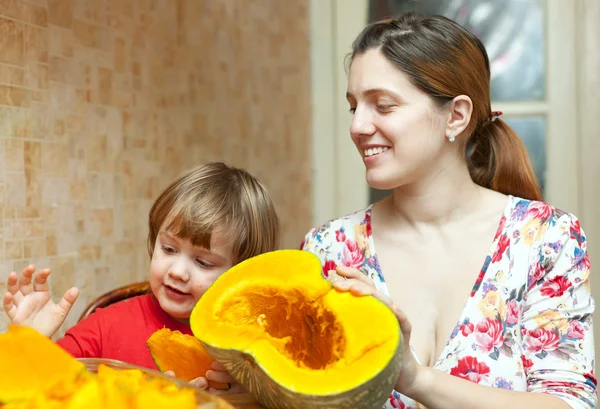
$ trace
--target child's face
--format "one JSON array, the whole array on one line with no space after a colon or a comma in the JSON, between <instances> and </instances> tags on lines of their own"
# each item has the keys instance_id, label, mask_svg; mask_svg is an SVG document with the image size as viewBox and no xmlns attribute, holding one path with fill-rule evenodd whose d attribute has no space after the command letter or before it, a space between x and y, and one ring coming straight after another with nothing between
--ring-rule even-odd
<instances>
[{"instance_id":1,"label":"child's face","mask_svg":"<svg viewBox=\"0 0 600 409\"><path fill-rule=\"evenodd\" d=\"M170 315L179 319L188 319L196 303L208 288L219 276L233 265L232 246L223 240L223 236L216 231L211 234L211 250L191 245L189 240L180 238L165 231L161 230L157 237L150 267L149 282L153 293L157 299L162 309Z\"/></svg>"}]
</instances>

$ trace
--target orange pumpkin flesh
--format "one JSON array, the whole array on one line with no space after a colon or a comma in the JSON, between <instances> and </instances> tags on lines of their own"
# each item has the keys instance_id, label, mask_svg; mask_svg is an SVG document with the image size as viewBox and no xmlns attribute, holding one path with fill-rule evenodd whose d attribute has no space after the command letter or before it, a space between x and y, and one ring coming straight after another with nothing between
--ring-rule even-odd
<instances>
[{"instance_id":1,"label":"orange pumpkin flesh","mask_svg":"<svg viewBox=\"0 0 600 409\"><path fill-rule=\"evenodd\" d=\"M0 334L0 402L4 403L28 399L32 397L45 386L67 380L68 381L74 380L76 376L85 370L84 365L77 361L63 349L38 332L28 327L10 324L8 332Z\"/></svg>"},{"instance_id":2,"label":"orange pumpkin flesh","mask_svg":"<svg viewBox=\"0 0 600 409\"><path fill-rule=\"evenodd\" d=\"M211 365L215 360L208 353L200 341L193 336L181 333L180 331L173 331L167 328L156 331L148 340L147 344L153 359L160 371L164 372L170 370L174 372L177 377L188 382L199 377L205 377L207 371L211 369ZM217 389L228 389L228 384L219 382L209 381L207 387Z\"/></svg>"},{"instance_id":3,"label":"orange pumpkin flesh","mask_svg":"<svg viewBox=\"0 0 600 409\"><path fill-rule=\"evenodd\" d=\"M372 296L355 296L348 292L338 292L322 275L321 263L314 254L299 250L278 250L248 259L228 270L208 289L196 305L190 317L192 331L214 358L221 362L238 382L245 386L265 408L307 409L316 408L338 408L369 409L382 407L392 390L400 371L401 350L401 333L397 317L387 306Z\"/></svg>"},{"instance_id":4,"label":"orange pumpkin flesh","mask_svg":"<svg viewBox=\"0 0 600 409\"><path fill-rule=\"evenodd\" d=\"M206 392L194 389L156 372L114 361L98 359L97 361L117 365L118 370L101 363L90 367L71 356L48 338L29 328L10 324L8 332L0 335L0 408L5 409L140 409L145 408L164 409L234 409L226 401ZM121 364L130 369L121 369Z\"/></svg>"}]
</instances>

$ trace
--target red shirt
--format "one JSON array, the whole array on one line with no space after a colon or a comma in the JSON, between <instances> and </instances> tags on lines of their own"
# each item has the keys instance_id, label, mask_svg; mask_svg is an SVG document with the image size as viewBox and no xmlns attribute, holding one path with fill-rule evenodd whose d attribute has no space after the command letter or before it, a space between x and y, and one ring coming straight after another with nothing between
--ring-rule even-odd
<instances>
[{"instance_id":1,"label":"red shirt","mask_svg":"<svg viewBox=\"0 0 600 409\"><path fill-rule=\"evenodd\" d=\"M114 359L152 369L157 369L146 344L147 339L156 331L164 327L187 334L192 335L191 329L188 323L184 323L176 320L163 311L154 296L150 294L131 298L97 310L85 319L69 329L63 338L56 342L76 358L83 357L106 358Z\"/></svg>"}]
</instances>

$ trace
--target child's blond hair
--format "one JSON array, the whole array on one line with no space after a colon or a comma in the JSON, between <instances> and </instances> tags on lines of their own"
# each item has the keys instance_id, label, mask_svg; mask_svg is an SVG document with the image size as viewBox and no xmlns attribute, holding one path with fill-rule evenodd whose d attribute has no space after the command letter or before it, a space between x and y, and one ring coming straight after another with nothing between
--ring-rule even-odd
<instances>
[{"instance_id":1,"label":"child's blond hair","mask_svg":"<svg viewBox=\"0 0 600 409\"><path fill-rule=\"evenodd\" d=\"M161 228L189 241L194 245L210 249L211 235L217 228L232 245L233 259L234 264L259 254L277 249L279 244L279 220L269 194L262 184L245 170L229 166L222 162L210 162L183 173L164 190L154 203L149 214L148 251L152 257L157 236Z\"/></svg>"}]
</instances>

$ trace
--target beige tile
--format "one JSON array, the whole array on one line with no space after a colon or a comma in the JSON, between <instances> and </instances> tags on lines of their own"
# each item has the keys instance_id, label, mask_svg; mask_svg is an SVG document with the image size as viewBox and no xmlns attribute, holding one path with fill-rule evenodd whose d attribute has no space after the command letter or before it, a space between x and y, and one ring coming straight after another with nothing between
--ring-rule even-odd
<instances>
[{"instance_id":1,"label":"beige tile","mask_svg":"<svg viewBox=\"0 0 600 409\"><path fill-rule=\"evenodd\" d=\"M44 175L51 176L66 177L69 173L69 148L67 144L53 143L45 143L41 152L41 164Z\"/></svg>"},{"instance_id":2,"label":"beige tile","mask_svg":"<svg viewBox=\"0 0 600 409\"><path fill-rule=\"evenodd\" d=\"M25 12L25 8L26 4L19 0L0 0L0 15L14 19L19 20L26 20Z\"/></svg>"},{"instance_id":3,"label":"beige tile","mask_svg":"<svg viewBox=\"0 0 600 409\"><path fill-rule=\"evenodd\" d=\"M47 29L30 25L25 25L23 30L24 36L24 60L27 62L35 62L48 63L49 53L49 41L47 33Z\"/></svg>"},{"instance_id":4,"label":"beige tile","mask_svg":"<svg viewBox=\"0 0 600 409\"><path fill-rule=\"evenodd\" d=\"M4 166L7 171L24 172L24 144L22 140L9 138L5 140L4 147L5 145L5 161Z\"/></svg>"},{"instance_id":5,"label":"beige tile","mask_svg":"<svg viewBox=\"0 0 600 409\"><path fill-rule=\"evenodd\" d=\"M39 238L37 239L29 239L23 241L23 254L24 258L33 258L42 257L46 256L46 238Z\"/></svg>"},{"instance_id":6,"label":"beige tile","mask_svg":"<svg viewBox=\"0 0 600 409\"><path fill-rule=\"evenodd\" d=\"M60 256L51 258L51 262L50 269L51 267L50 283L52 298L57 300L61 298L68 289L74 286L75 265L75 261L74 257L68 256Z\"/></svg>"},{"instance_id":7,"label":"beige tile","mask_svg":"<svg viewBox=\"0 0 600 409\"><path fill-rule=\"evenodd\" d=\"M0 219L1 223L0 226L4 227L4 212L6 200L6 185L4 184L0 184ZM0 235L4 234L3 233L3 229L4 228L0 229Z\"/></svg>"},{"instance_id":8,"label":"beige tile","mask_svg":"<svg viewBox=\"0 0 600 409\"><path fill-rule=\"evenodd\" d=\"M75 19L73 22L74 34L75 38L79 43L85 47L99 48L100 44L100 40L101 32L100 27L94 24L88 23L81 20Z\"/></svg>"},{"instance_id":9,"label":"beige tile","mask_svg":"<svg viewBox=\"0 0 600 409\"><path fill-rule=\"evenodd\" d=\"M102 247L98 244L96 245L84 245L80 246L78 253L79 260L90 261L98 261L102 254Z\"/></svg>"},{"instance_id":10,"label":"beige tile","mask_svg":"<svg viewBox=\"0 0 600 409\"><path fill-rule=\"evenodd\" d=\"M23 258L23 240L5 240L5 257L10 260L17 259L17 260Z\"/></svg>"},{"instance_id":11,"label":"beige tile","mask_svg":"<svg viewBox=\"0 0 600 409\"><path fill-rule=\"evenodd\" d=\"M29 106L31 98L31 92L25 88L17 87L12 86L0 85L0 105L18 106L25 107Z\"/></svg>"},{"instance_id":12,"label":"beige tile","mask_svg":"<svg viewBox=\"0 0 600 409\"><path fill-rule=\"evenodd\" d=\"M24 25L14 21L3 18L0 15L0 50L3 50L0 54L0 62L3 62L22 66L24 61L23 45L24 43Z\"/></svg>"},{"instance_id":13,"label":"beige tile","mask_svg":"<svg viewBox=\"0 0 600 409\"><path fill-rule=\"evenodd\" d=\"M24 174L21 172L5 172L6 184L6 207L21 206L25 206L25 187Z\"/></svg>"},{"instance_id":14,"label":"beige tile","mask_svg":"<svg viewBox=\"0 0 600 409\"><path fill-rule=\"evenodd\" d=\"M12 85L21 86L25 85L25 75L24 70L22 67L0 64L0 83L7 85Z\"/></svg>"},{"instance_id":15,"label":"beige tile","mask_svg":"<svg viewBox=\"0 0 600 409\"><path fill-rule=\"evenodd\" d=\"M49 23L57 25L62 27L69 28L72 26L73 14L73 0L48 0L48 19Z\"/></svg>"},{"instance_id":16,"label":"beige tile","mask_svg":"<svg viewBox=\"0 0 600 409\"><path fill-rule=\"evenodd\" d=\"M48 229L47 227L46 232L46 254L49 256L56 256L57 254L57 233L55 229Z\"/></svg>"}]
</instances>

